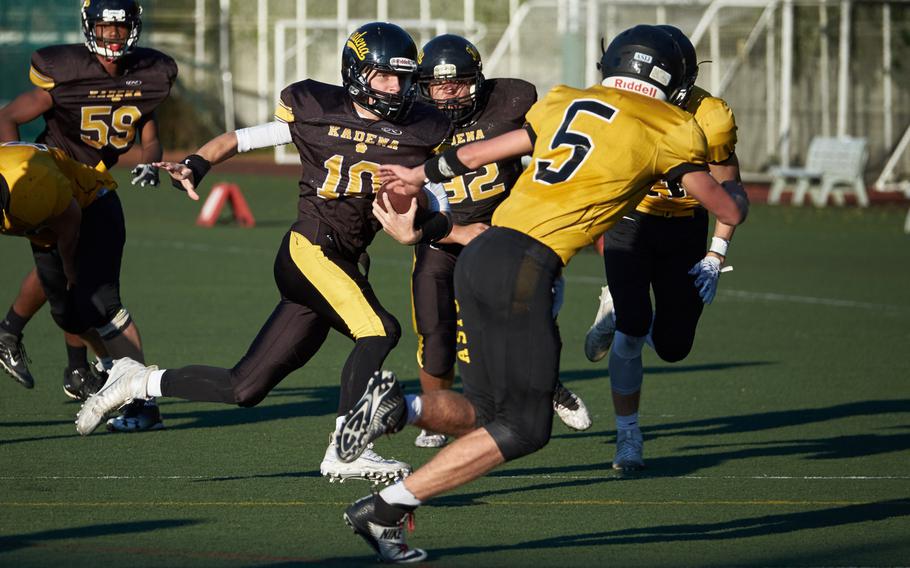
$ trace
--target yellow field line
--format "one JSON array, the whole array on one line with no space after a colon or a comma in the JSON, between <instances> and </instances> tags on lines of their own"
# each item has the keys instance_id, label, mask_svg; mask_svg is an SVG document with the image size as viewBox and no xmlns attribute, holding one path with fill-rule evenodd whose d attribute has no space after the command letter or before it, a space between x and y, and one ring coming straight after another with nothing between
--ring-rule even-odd
<instances>
[{"instance_id":1,"label":"yellow field line","mask_svg":"<svg viewBox=\"0 0 910 568\"><path fill-rule=\"evenodd\" d=\"M717 500L695 501L674 500L662 501L610 500L560 500L558 501L483 501L482 504L493 506L575 506L579 505L600 506L755 506L782 507L805 506L815 507L820 506L843 506L873 504L904 507L910 505L910 501L895 501L888 503L881 503L873 501L841 500ZM68 508L85 507L119 507L142 506L165 507L297 507L320 506L347 506L350 502L288 501L252 501L242 502L220 501L185 501L83 502L63 501L61 502L0 502L0 507L64 507Z\"/></svg>"}]
</instances>

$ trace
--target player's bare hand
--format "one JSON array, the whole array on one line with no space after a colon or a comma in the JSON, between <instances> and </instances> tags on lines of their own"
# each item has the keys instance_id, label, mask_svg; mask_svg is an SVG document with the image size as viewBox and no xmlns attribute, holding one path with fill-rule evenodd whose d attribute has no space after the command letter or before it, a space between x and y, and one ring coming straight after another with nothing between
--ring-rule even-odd
<instances>
[{"instance_id":1,"label":"player's bare hand","mask_svg":"<svg viewBox=\"0 0 910 568\"><path fill-rule=\"evenodd\" d=\"M172 179L174 187L185 191L190 199L195 200L199 200L199 196L196 192L192 178L193 174L191 169L183 164L171 162L155 162L150 164L168 172Z\"/></svg>"},{"instance_id":2,"label":"player's bare hand","mask_svg":"<svg viewBox=\"0 0 910 568\"><path fill-rule=\"evenodd\" d=\"M389 188L402 193L409 193L414 194L422 187L424 179L423 165L413 168L409 168L399 165L382 165L379 169L378 177L381 184L388 185Z\"/></svg>"},{"instance_id":3,"label":"player's bare hand","mask_svg":"<svg viewBox=\"0 0 910 568\"><path fill-rule=\"evenodd\" d=\"M483 232L489 228L489 225L485 223L473 223L465 225L454 225L448 238L458 244L466 245Z\"/></svg>"},{"instance_id":4,"label":"player's bare hand","mask_svg":"<svg viewBox=\"0 0 910 568\"><path fill-rule=\"evenodd\" d=\"M410 207L407 212L399 214L395 211L387 195L383 193L374 200L372 206L373 214L380 222L385 232L401 244L408 245L416 244L422 236L422 230L414 228L414 222L417 210L417 198L412 198ZM385 208L379 205L378 199L383 199Z\"/></svg>"}]
</instances>

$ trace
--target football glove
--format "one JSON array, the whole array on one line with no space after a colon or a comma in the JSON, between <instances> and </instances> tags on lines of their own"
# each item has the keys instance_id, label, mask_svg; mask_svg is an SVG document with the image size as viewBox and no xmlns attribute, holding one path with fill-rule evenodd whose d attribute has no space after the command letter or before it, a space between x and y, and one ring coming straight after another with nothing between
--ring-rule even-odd
<instances>
[{"instance_id":1,"label":"football glove","mask_svg":"<svg viewBox=\"0 0 910 568\"><path fill-rule=\"evenodd\" d=\"M710 304L716 295L719 277L721 270L721 261L716 257L708 255L693 266L688 272L689 275L695 276L694 283L704 304Z\"/></svg>"},{"instance_id":2,"label":"football glove","mask_svg":"<svg viewBox=\"0 0 910 568\"><path fill-rule=\"evenodd\" d=\"M150 164L139 164L131 170L131 174L133 177L131 181L132 186L138 185L142 187L148 186L155 187L159 186L159 174L158 169Z\"/></svg>"}]
</instances>

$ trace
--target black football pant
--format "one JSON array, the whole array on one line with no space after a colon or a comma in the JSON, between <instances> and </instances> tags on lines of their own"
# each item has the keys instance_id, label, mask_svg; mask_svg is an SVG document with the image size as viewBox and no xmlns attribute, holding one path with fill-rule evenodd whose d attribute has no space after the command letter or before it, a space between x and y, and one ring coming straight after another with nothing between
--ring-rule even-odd
<instances>
[{"instance_id":1,"label":"black football pant","mask_svg":"<svg viewBox=\"0 0 910 568\"><path fill-rule=\"evenodd\" d=\"M65 332L80 334L91 328L101 327L109 323L122 307L119 278L126 235L124 217L121 204L116 192L110 191L97 199L82 211L79 239L76 252L77 286L67 291L67 280L60 255L56 247L31 246L39 280L48 299L53 319Z\"/></svg>"},{"instance_id":2,"label":"black football pant","mask_svg":"<svg viewBox=\"0 0 910 568\"><path fill-rule=\"evenodd\" d=\"M512 460L533 452L547 444L551 433L553 409L552 399L558 376L561 341L552 312L552 287L562 268L561 260L552 249L520 232L500 227L491 227L473 240L460 254L455 271L455 288L462 325L459 330L457 355L465 396L474 406L478 423L488 431L507 460Z\"/></svg>"},{"instance_id":3,"label":"black football pant","mask_svg":"<svg viewBox=\"0 0 910 568\"><path fill-rule=\"evenodd\" d=\"M414 327L418 339L417 358L419 367L432 376L442 377L454 367L457 324L457 317L455 303L454 280L455 265L462 247L458 245L451 246L421 244L414 247L414 265L412 273L412 308Z\"/></svg>"},{"instance_id":4,"label":"black football pant","mask_svg":"<svg viewBox=\"0 0 910 568\"><path fill-rule=\"evenodd\" d=\"M231 369L202 366L192 366L166 371L162 379L162 392L164 396L251 406L258 404L282 380L292 372L304 366L323 344L331 328L355 340L355 345L343 368L338 416L351 409L366 389L366 383L400 339L400 327L396 319L383 308L366 278L358 271L357 257L341 252L335 245L336 240L328 226L316 220L297 221L285 236L277 255L274 268L275 280L282 298L242 359Z\"/></svg>"},{"instance_id":5,"label":"black football pant","mask_svg":"<svg viewBox=\"0 0 910 568\"><path fill-rule=\"evenodd\" d=\"M693 216L669 218L637 212L627 214L604 235L604 258L607 280L614 303L617 330L634 337L646 336L653 323L652 336L656 353L665 361L674 362L684 359L692 349L698 321L704 305L694 285L694 277L687 272L705 256L708 220L704 209L697 207ZM653 289L654 305L652 310L651 295Z\"/></svg>"}]
</instances>

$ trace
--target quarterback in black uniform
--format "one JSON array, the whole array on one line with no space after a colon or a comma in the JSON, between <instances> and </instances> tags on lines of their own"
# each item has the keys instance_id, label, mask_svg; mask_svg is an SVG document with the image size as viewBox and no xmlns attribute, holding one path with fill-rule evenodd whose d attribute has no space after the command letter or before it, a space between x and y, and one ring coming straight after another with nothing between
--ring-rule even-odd
<instances>
[{"instance_id":1,"label":"quarterback in black uniform","mask_svg":"<svg viewBox=\"0 0 910 568\"><path fill-rule=\"evenodd\" d=\"M19 140L18 126L42 115L47 125L37 141L64 150L71 158L104 172L115 165L121 155L139 141L143 164L133 170L134 185L158 185L158 173L149 163L160 159L162 151L158 138L155 111L168 95L178 72L174 60L158 51L136 46L141 30L141 8L135 0L85 0L81 13L85 44L57 45L39 49L32 56L30 78L36 88L23 94L0 111L0 142ZM143 358L139 332L120 300L119 279L125 235L123 212L117 194L110 191L85 210L81 235L84 246L91 246L100 261L96 273L98 285L86 291L99 311L83 323L87 328L76 330L81 333L92 328L115 350L110 356ZM21 355L21 334L26 323L45 301L44 287L55 284L39 279L34 271L24 280L20 294L0 326L0 362L21 382L33 383ZM69 365L65 373L64 390L72 398L83 398L97 381L87 367L85 346L75 334L67 337ZM156 406L132 408L126 417L112 421L111 428L128 431L162 427ZM55 249L34 248L37 264L60 262ZM90 332L85 338L100 356L106 353ZM11 355L20 364L8 366Z\"/></svg>"},{"instance_id":2,"label":"quarterback in black uniform","mask_svg":"<svg viewBox=\"0 0 910 568\"><path fill-rule=\"evenodd\" d=\"M435 496L475 480L501 464L535 452L549 442L552 424L552 397L558 376L561 341L552 314L554 299L552 289L565 264L636 205L658 179L678 181L721 220L734 226L744 220L749 201L736 181L720 185L707 173L705 136L691 115L669 103L680 86L685 72L682 54L670 35L653 26L637 26L616 36L600 60L604 82L582 90L558 85L528 111L526 127L486 140L447 150L420 167L382 166L380 176L389 187L450 179L493 161L533 151L532 162L494 213L491 227L471 241L460 255L454 276L460 318L459 363L465 396L449 392L421 394L419 404L407 402L394 375L388 371L371 380L363 396L343 424L337 450L341 459L353 459L375 437L401 430L406 423L460 436L406 479L350 505L344 518L386 561L397 562L425 559L426 552L406 546L403 523L418 506ZM410 218L404 215L383 220L385 230L407 238Z\"/></svg>"},{"instance_id":3,"label":"quarterback in black uniform","mask_svg":"<svg viewBox=\"0 0 910 568\"><path fill-rule=\"evenodd\" d=\"M283 89L276 113L278 121L221 135L179 164L161 163L188 191L197 187L210 166L246 150L294 142L302 162L297 220L285 236L276 258L274 272L281 300L245 355L232 369L193 366L159 372L126 359L115 364L105 388L86 402L76 424L81 434L89 434L105 414L129 399L160 395L254 407L288 374L304 366L320 347L332 328L356 342L342 372L338 422L353 405L400 337L399 322L381 305L357 262L381 227L372 210L380 163L421 164L447 140L452 126L445 115L430 106L413 101L412 83L418 53L411 37L401 27L388 23L369 23L351 34L342 53L343 88L306 79ZM350 464L339 461L331 443L319 469L331 479L358 477L387 481L409 473L408 464L384 459L373 452ZM443 214L429 215L419 230L428 241L443 237L449 230L449 219Z\"/></svg>"},{"instance_id":4,"label":"quarterback in black uniform","mask_svg":"<svg viewBox=\"0 0 910 568\"><path fill-rule=\"evenodd\" d=\"M444 183L454 222L450 235L436 244L420 244L415 247L412 280L414 326L418 337L417 357L422 392L452 388L456 355L457 317L453 275L458 256L464 246L488 227L496 207L506 198L522 171L521 157L511 157L487 165ZM418 84L420 97L447 113L455 128L448 145L455 147L478 140L483 140L522 127L526 113L537 100L536 88L524 80L508 78L486 79L482 72L482 59L476 47L464 37L446 33L433 39L423 46L418 65ZM561 385L554 401L558 415L572 428L583 430L590 426L590 419L582 401ZM446 435L421 430L414 443L419 447L440 447L446 443Z\"/></svg>"},{"instance_id":5,"label":"quarterback in black uniform","mask_svg":"<svg viewBox=\"0 0 910 568\"><path fill-rule=\"evenodd\" d=\"M639 424L638 414L643 376L642 349L647 342L664 361L675 362L684 359L692 348L698 322L704 306L713 300L721 270L735 227L716 221L710 250L706 246L708 214L698 201L687 194L682 187L661 182L655 185L634 211L623 217L604 237L604 259L609 287L603 287L597 316L586 337L585 352L590 361L599 361L610 351L609 372L617 429L617 445L613 463L614 470L632 471L644 468L643 439ZM704 132L707 142L709 172L719 182L739 180L738 162L735 154L736 126L732 111L724 101L695 86L698 70L696 52L690 40L676 26L658 26L675 38L685 57L687 72L685 84L676 103L692 115Z\"/></svg>"}]
</instances>

